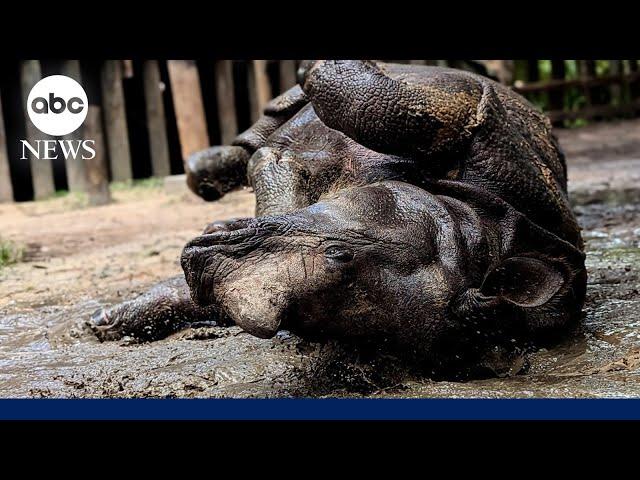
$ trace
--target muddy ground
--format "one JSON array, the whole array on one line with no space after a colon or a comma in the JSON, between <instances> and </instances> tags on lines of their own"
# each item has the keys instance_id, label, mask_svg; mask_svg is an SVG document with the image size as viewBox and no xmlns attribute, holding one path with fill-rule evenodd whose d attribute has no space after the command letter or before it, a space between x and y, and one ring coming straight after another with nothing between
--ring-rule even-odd
<instances>
[{"instance_id":1,"label":"muddy ground","mask_svg":"<svg viewBox=\"0 0 640 480\"><path fill-rule=\"evenodd\" d=\"M589 277L588 296L583 327L560 345L521 357L508 377L462 382L439 382L416 377L382 359L372 365L334 344L311 344L284 332L269 341L254 338L235 327L187 330L153 344L99 343L82 324L96 308L136 296L154 283L181 272L177 259L183 244L211 220L252 214L253 198L249 192L237 192L211 205L199 200L177 184L133 187L114 191L115 203L105 207L87 208L83 198L73 195L44 202L0 206L0 237L23 246L25 261L0 269L0 397L186 397L364 396L432 397L640 397L640 120L598 125L558 133L569 160L570 189L587 244Z\"/></svg>"}]
</instances>

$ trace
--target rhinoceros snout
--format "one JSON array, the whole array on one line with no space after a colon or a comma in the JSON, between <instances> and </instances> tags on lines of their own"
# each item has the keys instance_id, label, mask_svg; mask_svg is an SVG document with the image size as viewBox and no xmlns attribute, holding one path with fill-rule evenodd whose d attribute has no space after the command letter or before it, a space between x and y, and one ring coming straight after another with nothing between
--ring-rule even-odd
<instances>
[{"instance_id":1,"label":"rhinoceros snout","mask_svg":"<svg viewBox=\"0 0 640 480\"><path fill-rule=\"evenodd\" d=\"M214 254L207 251L209 247L203 246L190 242L184 249L181 256L181 264L190 293L192 300L199 305L206 306L213 304L213 288L212 275L206 271Z\"/></svg>"},{"instance_id":2,"label":"rhinoceros snout","mask_svg":"<svg viewBox=\"0 0 640 480\"><path fill-rule=\"evenodd\" d=\"M253 219L242 219L228 222L218 223L211 233L206 233L195 238L188 243L183 250L181 257L181 265L194 302L202 306L208 306L215 302L213 292L215 285L223 275L225 269L219 266L229 265L229 262L239 262L244 255L259 247L261 238L265 232L255 226Z\"/></svg>"}]
</instances>

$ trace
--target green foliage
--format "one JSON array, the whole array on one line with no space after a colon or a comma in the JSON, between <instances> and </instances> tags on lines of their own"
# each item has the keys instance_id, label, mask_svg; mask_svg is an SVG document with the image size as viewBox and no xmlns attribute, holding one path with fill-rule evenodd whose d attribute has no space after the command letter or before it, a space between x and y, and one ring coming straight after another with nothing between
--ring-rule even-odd
<instances>
[{"instance_id":1,"label":"green foliage","mask_svg":"<svg viewBox=\"0 0 640 480\"><path fill-rule=\"evenodd\" d=\"M578 62L575 60L565 60L565 78L570 79L577 79L579 76L578 66Z\"/></svg>"},{"instance_id":2,"label":"green foliage","mask_svg":"<svg viewBox=\"0 0 640 480\"><path fill-rule=\"evenodd\" d=\"M14 242L8 240L4 240L0 239L0 269L8 265L16 263L21 261L23 257L24 253L24 248L18 245Z\"/></svg>"},{"instance_id":3,"label":"green foliage","mask_svg":"<svg viewBox=\"0 0 640 480\"><path fill-rule=\"evenodd\" d=\"M596 60L596 65L595 63L596 71L596 75L599 76L605 75L610 73L610 64L608 60Z\"/></svg>"},{"instance_id":4,"label":"green foliage","mask_svg":"<svg viewBox=\"0 0 640 480\"><path fill-rule=\"evenodd\" d=\"M543 80L549 80L551 77L551 60L539 60L538 62L538 66L540 74L540 79Z\"/></svg>"},{"instance_id":5,"label":"green foliage","mask_svg":"<svg viewBox=\"0 0 640 480\"><path fill-rule=\"evenodd\" d=\"M568 128L578 128L583 127L591 123L587 120L583 118L578 118L574 120L566 120L564 126Z\"/></svg>"},{"instance_id":6,"label":"green foliage","mask_svg":"<svg viewBox=\"0 0 640 480\"><path fill-rule=\"evenodd\" d=\"M612 94L613 87L589 87L590 98L594 104L609 104L618 105L622 103L628 103L631 99L629 89L620 89L620 94ZM585 88L581 86L565 88L563 98L563 110L577 112L588 106ZM543 111L547 111L551 109L548 92L532 92L525 95L530 102ZM537 63L540 81L544 82L552 79L552 60L538 60ZM580 78L579 62L575 60L564 60L565 78L569 80ZM526 61L518 61L514 72L515 80L529 82ZM607 60L595 60L595 75L602 76L611 74L611 63ZM586 119L566 120L563 126L571 128L585 125L589 123Z\"/></svg>"}]
</instances>

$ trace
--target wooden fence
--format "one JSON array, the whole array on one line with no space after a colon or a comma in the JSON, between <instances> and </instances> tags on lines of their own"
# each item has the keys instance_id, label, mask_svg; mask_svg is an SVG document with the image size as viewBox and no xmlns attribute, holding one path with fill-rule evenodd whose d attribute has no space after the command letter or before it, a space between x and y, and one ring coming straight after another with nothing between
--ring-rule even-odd
<instances>
[{"instance_id":1,"label":"wooden fence","mask_svg":"<svg viewBox=\"0 0 640 480\"><path fill-rule=\"evenodd\" d=\"M525 62L520 72L521 78L514 78L514 89L536 103L544 110L555 126L571 126L573 121L600 120L613 117L628 117L637 115L640 110L640 65L638 60L613 60L607 61L585 60L551 60L546 78L541 78L540 62Z\"/></svg>"},{"instance_id":2,"label":"wooden fence","mask_svg":"<svg viewBox=\"0 0 640 480\"><path fill-rule=\"evenodd\" d=\"M160 177L183 172L183 159L194 152L214 144L226 144L257 119L269 99L295 84L298 60L202 61L178 60L162 61L112 60L103 62L30 60L4 66L0 73L0 201L20 201L46 198L61 190L89 192L94 204L109 202L108 181L126 182L136 178ZM556 126L572 126L580 122L637 115L640 110L640 74L638 60L597 61L593 60L511 60L491 61L461 60L387 60L397 62L446 66L471 70L490 76L510 86L546 111ZM51 161L39 159L20 160L22 152L19 140L47 139L29 121L24 107L30 90L39 79L52 74L63 74L79 80L89 96L90 110L84 126L64 139L96 139L98 153L92 161L65 159Z\"/></svg>"}]
</instances>

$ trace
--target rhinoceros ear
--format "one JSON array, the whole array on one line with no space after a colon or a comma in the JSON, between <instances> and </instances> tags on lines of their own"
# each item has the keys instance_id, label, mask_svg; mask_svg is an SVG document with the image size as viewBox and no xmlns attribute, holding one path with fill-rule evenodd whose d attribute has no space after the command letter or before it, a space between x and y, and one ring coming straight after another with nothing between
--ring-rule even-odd
<instances>
[{"instance_id":1,"label":"rhinoceros ear","mask_svg":"<svg viewBox=\"0 0 640 480\"><path fill-rule=\"evenodd\" d=\"M493 297L507 301L521 307L540 307L550 301L567 282L559 265L545 259L515 256L502 261L499 265L488 272L479 290L484 297Z\"/></svg>"},{"instance_id":2,"label":"rhinoceros ear","mask_svg":"<svg viewBox=\"0 0 640 480\"><path fill-rule=\"evenodd\" d=\"M538 253L529 255L524 254L508 257L488 270L479 288L472 287L462 291L452 304L452 312L459 323L453 346L447 348L464 353L466 359L490 361L490 352L505 352L509 355L518 353L522 347L527 348L532 344L542 346L555 343L579 319L584 296L584 286L586 282L586 270L573 268L564 257L547 256Z\"/></svg>"}]
</instances>

